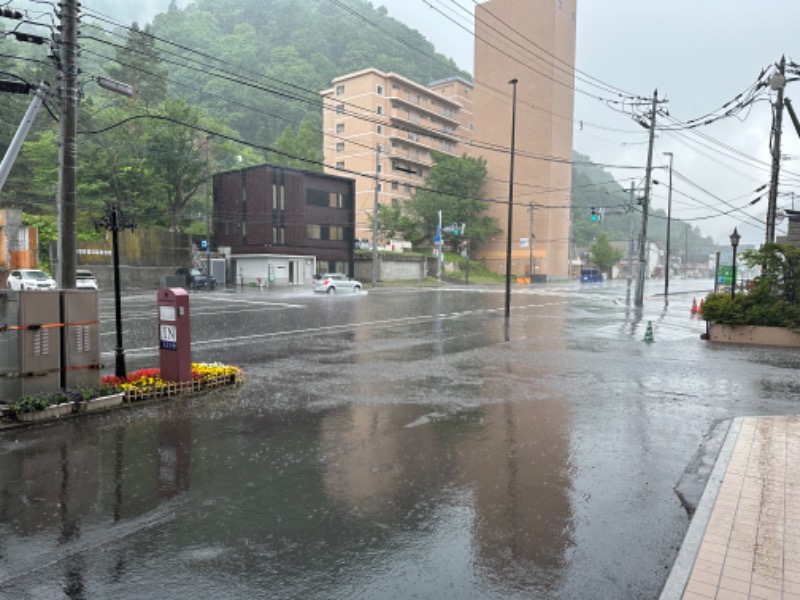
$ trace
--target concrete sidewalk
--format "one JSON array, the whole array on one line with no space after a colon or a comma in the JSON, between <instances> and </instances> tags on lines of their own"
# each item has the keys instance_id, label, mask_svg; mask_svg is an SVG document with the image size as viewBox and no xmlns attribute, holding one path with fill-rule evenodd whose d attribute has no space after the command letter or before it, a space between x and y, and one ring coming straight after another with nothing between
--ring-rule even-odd
<instances>
[{"instance_id":1,"label":"concrete sidewalk","mask_svg":"<svg viewBox=\"0 0 800 600\"><path fill-rule=\"evenodd\" d=\"M734 420L669 577L660 596L661 600L773 600L800 600L800 457L800 417L747 417Z\"/></svg>"}]
</instances>

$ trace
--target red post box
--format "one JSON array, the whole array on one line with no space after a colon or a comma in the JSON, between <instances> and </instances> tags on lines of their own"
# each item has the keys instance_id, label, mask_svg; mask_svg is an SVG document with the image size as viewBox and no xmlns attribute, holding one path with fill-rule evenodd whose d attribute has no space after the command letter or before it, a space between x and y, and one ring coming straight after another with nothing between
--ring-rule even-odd
<instances>
[{"instance_id":1,"label":"red post box","mask_svg":"<svg viewBox=\"0 0 800 600\"><path fill-rule=\"evenodd\" d=\"M160 370L161 378L166 381L183 382L190 382L192 377L191 364L191 347L189 297L187 291L181 288L168 288L159 290L157 297L159 341Z\"/></svg>"}]
</instances>

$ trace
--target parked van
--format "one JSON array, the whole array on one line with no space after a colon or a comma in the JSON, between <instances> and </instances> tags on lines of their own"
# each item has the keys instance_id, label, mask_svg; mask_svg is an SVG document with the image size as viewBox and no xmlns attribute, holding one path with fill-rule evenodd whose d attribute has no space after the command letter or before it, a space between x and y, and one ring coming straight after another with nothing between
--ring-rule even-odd
<instances>
[{"instance_id":1,"label":"parked van","mask_svg":"<svg viewBox=\"0 0 800 600\"><path fill-rule=\"evenodd\" d=\"M598 269L592 268L587 269L581 269L580 274L580 280L583 284L583 282L603 282L604 280L602 273Z\"/></svg>"}]
</instances>

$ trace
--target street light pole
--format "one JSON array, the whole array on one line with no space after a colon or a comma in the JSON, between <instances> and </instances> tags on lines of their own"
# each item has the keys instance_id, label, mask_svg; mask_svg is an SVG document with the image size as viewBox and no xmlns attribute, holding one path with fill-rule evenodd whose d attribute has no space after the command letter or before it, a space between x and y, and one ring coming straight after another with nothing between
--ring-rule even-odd
<instances>
[{"instance_id":1,"label":"street light pole","mask_svg":"<svg viewBox=\"0 0 800 600\"><path fill-rule=\"evenodd\" d=\"M533 228L534 216L534 208L532 202L531 202L528 209L530 220L529 246L530 262L529 270L530 274L531 282L535 281L534 280L534 271L535 267L534 258L533 246L534 234Z\"/></svg>"},{"instance_id":2,"label":"street light pole","mask_svg":"<svg viewBox=\"0 0 800 600\"><path fill-rule=\"evenodd\" d=\"M673 152L664 152L665 155L669 156L669 179L668 202L668 210L666 236L666 253L665 276L665 286L664 291L665 301L665 305L668 305L669 283L669 279L671 268L671 257L670 253L671 235L671 211L672 201L673 179Z\"/></svg>"},{"instance_id":3,"label":"street light pole","mask_svg":"<svg viewBox=\"0 0 800 600\"><path fill-rule=\"evenodd\" d=\"M518 79L514 78L508 82L513 86L512 101L512 118L511 127L510 160L509 197L507 233L506 260L505 313L506 323L510 316L510 293L511 271L511 256L512 234L513 208L514 160L515 162L515 133L516 111L516 96Z\"/></svg>"},{"instance_id":4,"label":"street light pole","mask_svg":"<svg viewBox=\"0 0 800 600\"><path fill-rule=\"evenodd\" d=\"M211 136L207 136L206 141L207 175L206 180L206 273L207 289L211 290L211 259L210 255L211 247L211 202L210 187L211 183L210 160L210 146Z\"/></svg>"},{"instance_id":5,"label":"street light pole","mask_svg":"<svg viewBox=\"0 0 800 600\"><path fill-rule=\"evenodd\" d=\"M124 378L126 374L125 358L122 337L121 294L120 285L119 262L118 232L127 229L135 229L135 224L131 219L124 218L117 204L111 204L106 206L105 216L95 222L95 228L110 230L112 234L112 253L113 261L116 322L116 339L117 343L115 355L115 376Z\"/></svg>"},{"instance_id":6,"label":"street light pole","mask_svg":"<svg viewBox=\"0 0 800 600\"><path fill-rule=\"evenodd\" d=\"M377 242L378 238L379 222L378 218L379 208L380 164L380 157L381 147L378 143L376 146L376 159L375 182L373 214L372 241L372 285L374 286L378 283L380 267Z\"/></svg>"}]
</instances>

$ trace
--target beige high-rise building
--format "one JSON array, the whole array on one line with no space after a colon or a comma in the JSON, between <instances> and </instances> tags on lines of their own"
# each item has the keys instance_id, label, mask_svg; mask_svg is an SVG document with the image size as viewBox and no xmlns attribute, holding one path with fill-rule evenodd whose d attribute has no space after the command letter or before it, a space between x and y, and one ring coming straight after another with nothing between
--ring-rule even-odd
<instances>
[{"instance_id":1,"label":"beige high-rise building","mask_svg":"<svg viewBox=\"0 0 800 600\"><path fill-rule=\"evenodd\" d=\"M320 92L323 98L324 154L326 164L336 166L326 168L326 172L356 178L356 229L354 237L372 239L371 218L374 211L377 166L378 200L382 205L408 201L416 186L421 186L433 162L430 151L435 150L451 155L461 156L472 133L471 84L457 77L435 82L426 87L394 73L387 73L371 68L338 77L333 80L331 88Z\"/></svg>"},{"instance_id":2,"label":"beige high-rise building","mask_svg":"<svg viewBox=\"0 0 800 600\"><path fill-rule=\"evenodd\" d=\"M481 249L479 255L493 272L505 272L508 213L512 108L512 79L517 79L515 155L512 228L512 273L519 276L530 273L531 251L531 205L533 209L533 247L535 273L557 278L568 276L574 88L574 69L576 33L576 0L490 0L476 6L475 23L474 114L476 151L486 157L488 173L484 196L491 201L489 211L504 231ZM500 151L482 150L487 144L504 149Z\"/></svg>"}]
</instances>

